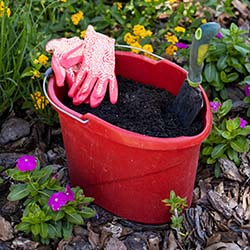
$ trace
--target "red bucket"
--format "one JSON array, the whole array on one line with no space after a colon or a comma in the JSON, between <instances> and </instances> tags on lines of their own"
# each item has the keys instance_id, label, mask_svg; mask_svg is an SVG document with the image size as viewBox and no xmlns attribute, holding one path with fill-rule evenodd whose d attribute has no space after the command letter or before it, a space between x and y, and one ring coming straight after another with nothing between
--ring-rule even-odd
<instances>
[{"instance_id":1,"label":"red bucket","mask_svg":"<svg viewBox=\"0 0 250 250\"><path fill-rule=\"evenodd\" d=\"M134 133L113 125L89 113L82 115L63 105L61 101L67 93L66 87L58 87L53 82L49 82L48 89L48 95L51 103L59 115L71 183L82 187L87 195L95 198L95 203L116 215L132 221L149 224L159 224L168 222L170 218L169 209L163 204L161 200L168 197L171 190L181 197L186 197L190 206L191 203L200 150L201 143L209 134L212 124L212 116L208 99L204 91L200 86L205 104L202 109L204 128L201 133L195 136L185 136L174 138L157 138ZM167 60L156 61L130 52L116 52L116 74L146 84L166 89L173 94L177 94L185 78L187 72L175 64Z\"/></svg>"}]
</instances>

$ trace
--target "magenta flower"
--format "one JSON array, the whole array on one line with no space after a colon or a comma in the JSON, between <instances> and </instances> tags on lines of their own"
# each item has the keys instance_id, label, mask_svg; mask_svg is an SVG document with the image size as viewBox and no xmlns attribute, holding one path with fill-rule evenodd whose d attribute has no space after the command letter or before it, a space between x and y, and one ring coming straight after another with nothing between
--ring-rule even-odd
<instances>
[{"instance_id":1,"label":"magenta flower","mask_svg":"<svg viewBox=\"0 0 250 250\"><path fill-rule=\"evenodd\" d=\"M240 128L245 128L246 124L247 126L247 121L242 118L240 118Z\"/></svg>"},{"instance_id":2,"label":"magenta flower","mask_svg":"<svg viewBox=\"0 0 250 250\"><path fill-rule=\"evenodd\" d=\"M216 112L217 112L219 108L221 105L219 102L215 101L214 102L210 102L210 106L213 111Z\"/></svg>"},{"instance_id":3,"label":"magenta flower","mask_svg":"<svg viewBox=\"0 0 250 250\"><path fill-rule=\"evenodd\" d=\"M55 211L59 211L61 207L65 205L67 203L68 199L67 195L63 192L62 191L52 194L48 202L48 204L54 212Z\"/></svg>"},{"instance_id":4,"label":"magenta flower","mask_svg":"<svg viewBox=\"0 0 250 250\"><path fill-rule=\"evenodd\" d=\"M216 36L218 39L222 39L223 37L222 33L218 32Z\"/></svg>"},{"instance_id":5,"label":"magenta flower","mask_svg":"<svg viewBox=\"0 0 250 250\"><path fill-rule=\"evenodd\" d=\"M74 193L71 189L69 185L67 183L65 193L66 197L67 195L67 200L70 201L74 201Z\"/></svg>"},{"instance_id":6,"label":"magenta flower","mask_svg":"<svg viewBox=\"0 0 250 250\"><path fill-rule=\"evenodd\" d=\"M250 96L250 85L247 84L245 87L245 94L246 96Z\"/></svg>"},{"instance_id":7,"label":"magenta flower","mask_svg":"<svg viewBox=\"0 0 250 250\"><path fill-rule=\"evenodd\" d=\"M180 49L186 49L190 46L188 44L180 42L177 42L175 45Z\"/></svg>"},{"instance_id":8,"label":"magenta flower","mask_svg":"<svg viewBox=\"0 0 250 250\"><path fill-rule=\"evenodd\" d=\"M33 156L28 155L24 155L20 157L19 157L16 162L17 162L17 167L19 171L23 172L32 171L36 168L37 164L36 158Z\"/></svg>"}]
</instances>

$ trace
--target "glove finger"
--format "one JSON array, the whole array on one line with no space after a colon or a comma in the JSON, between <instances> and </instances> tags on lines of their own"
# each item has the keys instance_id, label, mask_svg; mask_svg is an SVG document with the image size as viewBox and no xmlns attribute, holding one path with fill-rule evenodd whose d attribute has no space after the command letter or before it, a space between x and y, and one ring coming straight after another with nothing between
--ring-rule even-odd
<instances>
[{"instance_id":1,"label":"glove finger","mask_svg":"<svg viewBox=\"0 0 250 250\"><path fill-rule=\"evenodd\" d=\"M79 70L79 71L76 76L75 82L72 85L68 93L68 96L72 98L74 97L81 88L82 85L84 81L87 77L88 76L88 72L81 67Z\"/></svg>"},{"instance_id":2,"label":"glove finger","mask_svg":"<svg viewBox=\"0 0 250 250\"><path fill-rule=\"evenodd\" d=\"M81 87L77 93L73 98L73 104L78 105L86 101L92 90L97 80L97 77L94 77L93 79L92 75L88 75L84 81Z\"/></svg>"},{"instance_id":3,"label":"glove finger","mask_svg":"<svg viewBox=\"0 0 250 250\"><path fill-rule=\"evenodd\" d=\"M114 104L117 102L118 98L118 85L116 77L114 77L111 81L110 79L109 86L109 95L110 101L113 105Z\"/></svg>"},{"instance_id":4,"label":"glove finger","mask_svg":"<svg viewBox=\"0 0 250 250\"><path fill-rule=\"evenodd\" d=\"M110 83L109 82L108 78L107 80L103 81L100 80L96 82L96 83L92 92L90 96L90 106L93 108L97 108L95 107L99 106L103 99L104 99L108 83Z\"/></svg>"},{"instance_id":5,"label":"glove finger","mask_svg":"<svg viewBox=\"0 0 250 250\"><path fill-rule=\"evenodd\" d=\"M55 75L57 87L58 86L60 87L64 85L64 83L66 75L65 69L61 66L58 60L55 56L52 56L51 65L52 68Z\"/></svg>"},{"instance_id":6,"label":"glove finger","mask_svg":"<svg viewBox=\"0 0 250 250\"><path fill-rule=\"evenodd\" d=\"M72 67L66 70L66 81L69 88L70 89L74 83L76 79L75 73Z\"/></svg>"},{"instance_id":7,"label":"glove finger","mask_svg":"<svg viewBox=\"0 0 250 250\"><path fill-rule=\"evenodd\" d=\"M83 44L80 44L80 45L74 48L63 55L60 61L61 65L66 68L69 68L79 63L82 63L84 59L84 57Z\"/></svg>"}]
</instances>

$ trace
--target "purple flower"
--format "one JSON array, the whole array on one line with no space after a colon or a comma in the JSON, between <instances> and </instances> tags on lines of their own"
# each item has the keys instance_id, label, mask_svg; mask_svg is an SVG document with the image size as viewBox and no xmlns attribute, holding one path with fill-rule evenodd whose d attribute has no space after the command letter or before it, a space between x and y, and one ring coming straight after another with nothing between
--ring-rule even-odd
<instances>
[{"instance_id":1,"label":"purple flower","mask_svg":"<svg viewBox=\"0 0 250 250\"><path fill-rule=\"evenodd\" d=\"M54 212L55 211L59 211L61 207L65 205L67 203L68 199L67 195L63 192L62 191L52 194L48 202L48 204Z\"/></svg>"},{"instance_id":2,"label":"purple flower","mask_svg":"<svg viewBox=\"0 0 250 250\"><path fill-rule=\"evenodd\" d=\"M215 101L214 102L210 102L210 106L214 112L217 112L219 108L221 105L219 102Z\"/></svg>"},{"instance_id":3,"label":"purple flower","mask_svg":"<svg viewBox=\"0 0 250 250\"><path fill-rule=\"evenodd\" d=\"M175 45L180 49L186 49L190 46L188 44L180 42L177 42Z\"/></svg>"},{"instance_id":4,"label":"purple flower","mask_svg":"<svg viewBox=\"0 0 250 250\"><path fill-rule=\"evenodd\" d=\"M74 193L71 189L69 185L67 183L66 187L65 194L67 197L68 201L74 201Z\"/></svg>"},{"instance_id":5,"label":"purple flower","mask_svg":"<svg viewBox=\"0 0 250 250\"><path fill-rule=\"evenodd\" d=\"M216 36L218 39L224 38L223 37L222 33L218 32Z\"/></svg>"},{"instance_id":6,"label":"purple flower","mask_svg":"<svg viewBox=\"0 0 250 250\"><path fill-rule=\"evenodd\" d=\"M247 84L245 87L245 94L246 96L250 96L250 85Z\"/></svg>"},{"instance_id":7,"label":"purple flower","mask_svg":"<svg viewBox=\"0 0 250 250\"><path fill-rule=\"evenodd\" d=\"M240 128L245 128L246 124L247 126L247 121L242 118L240 118Z\"/></svg>"},{"instance_id":8,"label":"purple flower","mask_svg":"<svg viewBox=\"0 0 250 250\"><path fill-rule=\"evenodd\" d=\"M17 167L19 171L23 172L32 171L36 168L37 164L36 158L34 156L24 155L20 157L19 157L16 162L17 162Z\"/></svg>"}]
</instances>

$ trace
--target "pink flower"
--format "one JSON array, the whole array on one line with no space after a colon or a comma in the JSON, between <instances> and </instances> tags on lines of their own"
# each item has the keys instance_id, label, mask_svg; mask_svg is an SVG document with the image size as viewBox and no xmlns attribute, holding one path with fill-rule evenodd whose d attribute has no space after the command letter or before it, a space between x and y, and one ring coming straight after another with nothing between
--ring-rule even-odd
<instances>
[{"instance_id":1,"label":"pink flower","mask_svg":"<svg viewBox=\"0 0 250 250\"><path fill-rule=\"evenodd\" d=\"M66 187L65 194L67 197L68 201L74 201L74 193L71 189L69 185L67 183Z\"/></svg>"},{"instance_id":2,"label":"pink flower","mask_svg":"<svg viewBox=\"0 0 250 250\"><path fill-rule=\"evenodd\" d=\"M250 85L247 84L245 87L245 94L246 96L250 96Z\"/></svg>"},{"instance_id":3,"label":"pink flower","mask_svg":"<svg viewBox=\"0 0 250 250\"><path fill-rule=\"evenodd\" d=\"M186 49L190 46L188 44L180 42L177 42L175 45L180 49Z\"/></svg>"},{"instance_id":4,"label":"pink flower","mask_svg":"<svg viewBox=\"0 0 250 250\"><path fill-rule=\"evenodd\" d=\"M17 167L19 171L23 172L32 171L36 168L37 164L36 158L34 156L24 155L20 157L19 157L16 162L17 162Z\"/></svg>"},{"instance_id":5,"label":"pink flower","mask_svg":"<svg viewBox=\"0 0 250 250\"><path fill-rule=\"evenodd\" d=\"M246 124L247 126L247 121L242 118L240 118L240 128L245 128Z\"/></svg>"},{"instance_id":6,"label":"pink flower","mask_svg":"<svg viewBox=\"0 0 250 250\"><path fill-rule=\"evenodd\" d=\"M67 195L63 192L62 191L52 194L48 202L48 204L54 212L55 211L59 211L61 207L65 205L67 203L68 199Z\"/></svg>"},{"instance_id":7,"label":"pink flower","mask_svg":"<svg viewBox=\"0 0 250 250\"><path fill-rule=\"evenodd\" d=\"M210 106L214 112L217 112L219 108L221 105L219 102L215 101L214 102L210 102Z\"/></svg>"}]
</instances>

